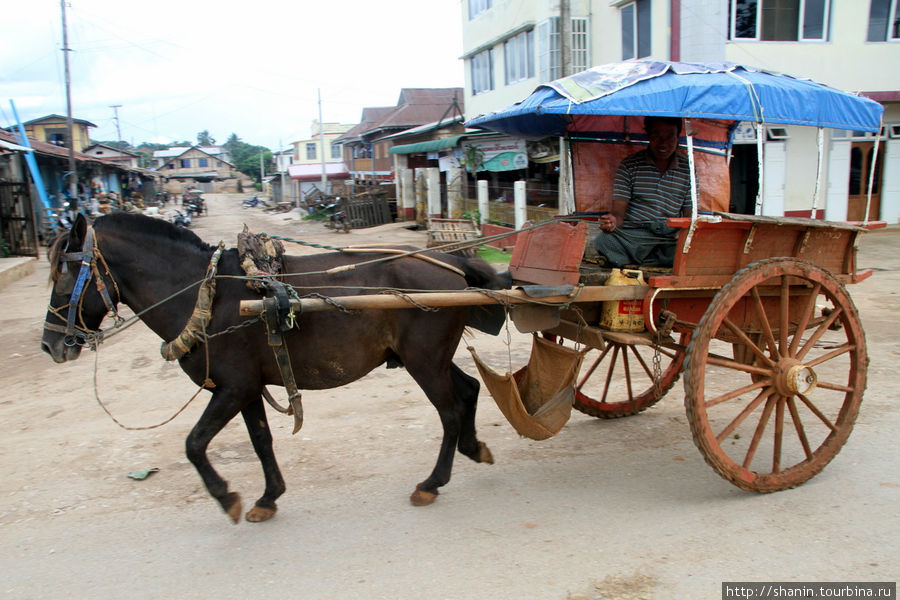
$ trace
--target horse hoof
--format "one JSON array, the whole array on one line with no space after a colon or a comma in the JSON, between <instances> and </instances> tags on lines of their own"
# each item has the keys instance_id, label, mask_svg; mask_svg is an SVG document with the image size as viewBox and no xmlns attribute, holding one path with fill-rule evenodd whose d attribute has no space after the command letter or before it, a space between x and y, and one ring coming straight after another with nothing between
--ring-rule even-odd
<instances>
[{"instance_id":1,"label":"horse hoof","mask_svg":"<svg viewBox=\"0 0 900 600\"><path fill-rule=\"evenodd\" d=\"M438 496L438 492L429 492L418 488L410 495L410 501L413 506L426 506L432 504Z\"/></svg>"},{"instance_id":2,"label":"horse hoof","mask_svg":"<svg viewBox=\"0 0 900 600\"><path fill-rule=\"evenodd\" d=\"M277 507L267 508L256 505L246 513L245 517L248 522L263 522L273 517L277 511Z\"/></svg>"},{"instance_id":3,"label":"horse hoof","mask_svg":"<svg viewBox=\"0 0 900 600\"><path fill-rule=\"evenodd\" d=\"M230 492L222 499L221 503L226 513L232 520L234 524L237 524L240 520L242 509L242 502L239 494L235 492Z\"/></svg>"},{"instance_id":4,"label":"horse hoof","mask_svg":"<svg viewBox=\"0 0 900 600\"><path fill-rule=\"evenodd\" d=\"M494 460L493 456L491 452L485 443L479 441L479 449L478 462L490 464L494 464Z\"/></svg>"}]
</instances>

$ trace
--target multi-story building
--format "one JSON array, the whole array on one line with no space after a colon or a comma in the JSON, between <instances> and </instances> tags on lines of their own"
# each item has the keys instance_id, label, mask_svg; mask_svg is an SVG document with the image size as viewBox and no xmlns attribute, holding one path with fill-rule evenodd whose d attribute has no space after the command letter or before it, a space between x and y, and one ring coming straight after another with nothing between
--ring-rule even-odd
<instances>
[{"instance_id":1,"label":"multi-story building","mask_svg":"<svg viewBox=\"0 0 900 600\"><path fill-rule=\"evenodd\" d=\"M900 62L900 1L889 0L465 0L462 9L467 119L525 99L538 85L594 65L636 58L690 62L733 62L805 77L877 100L885 106L885 125L880 136L846 131L829 131L824 144L825 158L823 169L825 185L816 217L832 220L862 220L872 160L877 162L869 217L900 223L900 70L889 67ZM816 131L810 128L778 126L766 128L763 153L766 178L762 207L765 214L809 216L816 175ZM757 150L754 138L740 134L749 128L739 127L731 163L732 187L731 208L739 212L752 212L756 193ZM569 51L563 53L561 31L568 30ZM560 14L569 14L569 27L561 27Z\"/></svg>"},{"instance_id":2,"label":"multi-story building","mask_svg":"<svg viewBox=\"0 0 900 600\"><path fill-rule=\"evenodd\" d=\"M344 146L344 153L350 167L351 176L355 181L372 183L392 180L395 176L393 158L390 150L395 144L394 134L427 124L439 122L447 117L455 116L454 110L458 110L463 92L463 88L402 88L395 107L368 107L363 109L360 123L345 133L339 140Z\"/></svg>"},{"instance_id":3,"label":"multi-story building","mask_svg":"<svg viewBox=\"0 0 900 600\"><path fill-rule=\"evenodd\" d=\"M163 151L154 152L154 158L159 159L162 164L154 170L167 179L166 190L173 194L179 194L188 188L196 188L206 192L237 192L242 175L229 160L230 154L223 149L195 146L187 148L179 147Z\"/></svg>"},{"instance_id":4,"label":"multi-story building","mask_svg":"<svg viewBox=\"0 0 900 600\"><path fill-rule=\"evenodd\" d=\"M294 185L289 198L303 200L308 193L316 189L326 194L330 193L331 189L322 189L322 173L324 165L327 187L332 187L329 182L348 179L349 172L342 155L342 144L337 140L354 127L351 125L327 122L323 123L313 120L310 130L310 137L292 142L291 163L286 169Z\"/></svg>"},{"instance_id":5,"label":"multi-story building","mask_svg":"<svg viewBox=\"0 0 900 600\"><path fill-rule=\"evenodd\" d=\"M27 136L37 140L59 146L68 147L67 141L67 117L58 115L53 114L32 120L23 123ZM89 128L96 128L95 124L82 119L73 119L72 137L74 141L73 150L79 152L91 145Z\"/></svg>"}]
</instances>

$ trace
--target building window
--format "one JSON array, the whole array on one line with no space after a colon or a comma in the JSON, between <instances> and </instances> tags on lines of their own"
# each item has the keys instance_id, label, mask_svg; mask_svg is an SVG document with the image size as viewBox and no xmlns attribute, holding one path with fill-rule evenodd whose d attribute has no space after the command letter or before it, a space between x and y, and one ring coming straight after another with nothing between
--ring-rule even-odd
<instances>
[{"instance_id":1,"label":"building window","mask_svg":"<svg viewBox=\"0 0 900 600\"><path fill-rule=\"evenodd\" d=\"M199 158L198 161L198 167L204 168L208 167L208 159L204 158Z\"/></svg>"},{"instance_id":2,"label":"building window","mask_svg":"<svg viewBox=\"0 0 900 600\"><path fill-rule=\"evenodd\" d=\"M530 78L534 78L534 53L533 30L529 30L513 37L504 42L505 81L507 85Z\"/></svg>"},{"instance_id":3,"label":"building window","mask_svg":"<svg viewBox=\"0 0 900 600\"><path fill-rule=\"evenodd\" d=\"M66 145L66 129L45 129L45 136L46 142L55 145L65 147Z\"/></svg>"},{"instance_id":4,"label":"building window","mask_svg":"<svg viewBox=\"0 0 900 600\"><path fill-rule=\"evenodd\" d=\"M180 168L190 168L191 166L191 159L187 158L189 159L180 159Z\"/></svg>"},{"instance_id":5,"label":"building window","mask_svg":"<svg viewBox=\"0 0 900 600\"><path fill-rule=\"evenodd\" d=\"M621 25L622 59L642 58L651 55L651 0L635 0L634 2L624 5L620 8Z\"/></svg>"},{"instance_id":6,"label":"building window","mask_svg":"<svg viewBox=\"0 0 900 600\"><path fill-rule=\"evenodd\" d=\"M492 0L468 0L468 14L470 20L479 14L491 8L492 4Z\"/></svg>"},{"instance_id":7,"label":"building window","mask_svg":"<svg viewBox=\"0 0 900 600\"><path fill-rule=\"evenodd\" d=\"M167 169L174 169L175 167L174 163L170 163L167 165Z\"/></svg>"},{"instance_id":8,"label":"building window","mask_svg":"<svg viewBox=\"0 0 900 600\"><path fill-rule=\"evenodd\" d=\"M341 145L332 143L330 146L330 154L332 159L340 159L342 154L341 151Z\"/></svg>"},{"instance_id":9,"label":"building window","mask_svg":"<svg viewBox=\"0 0 900 600\"><path fill-rule=\"evenodd\" d=\"M828 39L829 22L831 0L731 0L730 13L730 38L736 40L789 41L823 41ZM880 0L872 0L872 7Z\"/></svg>"},{"instance_id":10,"label":"building window","mask_svg":"<svg viewBox=\"0 0 900 600\"><path fill-rule=\"evenodd\" d=\"M305 143L306 153L306 160L315 160L317 155L316 148L316 143Z\"/></svg>"},{"instance_id":11,"label":"building window","mask_svg":"<svg viewBox=\"0 0 900 600\"><path fill-rule=\"evenodd\" d=\"M891 41L900 40L900 0L871 0L868 27L867 41L876 42Z\"/></svg>"},{"instance_id":12,"label":"building window","mask_svg":"<svg viewBox=\"0 0 900 600\"><path fill-rule=\"evenodd\" d=\"M559 17L554 17L538 24L537 28L538 68L540 81L545 82L557 79L562 76L560 47L559 24ZM589 50L588 19L584 17L572 17L571 22L572 37L570 46L571 50L572 68L573 74L589 68Z\"/></svg>"},{"instance_id":13,"label":"building window","mask_svg":"<svg viewBox=\"0 0 900 600\"><path fill-rule=\"evenodd\" d=\"M486 92L494 89L493 64L493 49L489 49L474 55L471 59L472 83L473 93L476 94Z\"/></svg>"}]
</instances>

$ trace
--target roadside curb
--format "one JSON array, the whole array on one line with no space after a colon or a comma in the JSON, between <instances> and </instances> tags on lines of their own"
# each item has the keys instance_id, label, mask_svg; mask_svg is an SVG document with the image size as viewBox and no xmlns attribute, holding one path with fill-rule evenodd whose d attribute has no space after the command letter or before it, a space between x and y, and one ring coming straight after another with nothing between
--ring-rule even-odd
<instances>
[{"instance_id":1,"label":"roadside curb","mask_svg":"<svg viewBox=\"0 0 900 600\"><path fill-rule=\"evenodd\" d=\"M32 257L13 257L11 258L0 258L0 289L4 288L8 285L35 272L35 264L37 259Z\"/></svg>"}]
</instances>

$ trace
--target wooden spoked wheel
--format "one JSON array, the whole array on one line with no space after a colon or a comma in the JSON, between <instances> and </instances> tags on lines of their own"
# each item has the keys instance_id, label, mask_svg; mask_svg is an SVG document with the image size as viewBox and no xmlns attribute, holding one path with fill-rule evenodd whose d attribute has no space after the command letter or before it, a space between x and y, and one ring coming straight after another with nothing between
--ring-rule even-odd
<instances>
[{"instance_id":1,"label":"wooden spoked wheel","mask_svg":"<svg viewBox=\"0 0 900 600\"><path fill-rule=\"evenodd\" d=\"M585 356L575 389L574 408L586 414L600 418L615 418L633 415L645 410L659 401L678 379L684 358L684 351L656 346L623 343L608 339L605 350L592 350ZM678 344L683 348L689 339L689 334L682 334ZM653 359L658 350L658 373ZM655 372L659 379L658 386L654 384Z\"/></svg>"},{"instance_id":2,"label":"wooden spoked wheel","mask_svg":"<svg viewBox=\"0 0 900 600\"><path fill-rule=\"evenodd\" d=\"M866 384L867 357L864 335L856 309L843 284L830 273L808 261L793 259L767 259L745 267L718 292L698 325L688 350L685 366L686 409L695 442L714 471L744 490L770 492L795 487L817 474L835 457L851 433Z\"/></svg>"}]
</instances>

